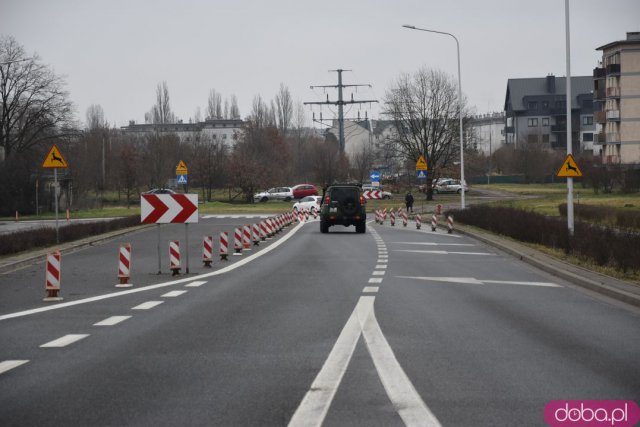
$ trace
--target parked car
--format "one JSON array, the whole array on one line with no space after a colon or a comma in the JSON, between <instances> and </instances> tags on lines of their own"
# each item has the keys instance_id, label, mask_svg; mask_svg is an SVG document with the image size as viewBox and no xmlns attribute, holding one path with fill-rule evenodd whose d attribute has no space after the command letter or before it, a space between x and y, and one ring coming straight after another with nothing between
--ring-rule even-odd
<instances>
[{"instance_id":1,"label":"parked car","mask_svg":"<svg viewBox=\"0 0 640 427\"><path fill-rule=\"evenodd\" d=\"M301 199L307 196L318 195L318 189L314 185L308 184L300 184L292 187L293 199Z\"/></svg>"},{"instance_id":2,"label":"parked car","mask_svg":"<svg viewBox=\"0 0 640 427\"><path fill-rule=\"evenodd\" d=\"M297 202L293 204L293 210L296 212L303 209L307 209L311 212L315 211L319 212L320 207L320 203L321 197L319 196L308 196L301 199Z\"/></svg>"},{"instance_id":3,"label":"parked car","mask_svg":"<svg viewBox=\"0 0 640 427\"><path fill-rule=\"evenodd\" d=\"M393 198L393 194L391 192L385 191L384 191L382 186L375 187L371 185L366 185L366 184L361 186L363 191L368 191L379 190L381 194L380 195L381 199L388 199L386 200Z\"/></svg>"},{"instance_id":4,"label":"parked car","mask_svg":"<svg viewBox=\"0 0 640 427\"><path fill-rule=\"evenodd\" d=\"M466 184L463 186L460 180L454 179L444 179L440 178L436 183L434 187L434 194L447 193L456 193L460 194L463 191L467 192L468 188Z\"/></svg>"},{"instance_id":5,"label":"parked car","mask_svg":"<svg viewBox=\"0 0 640 427\"><path fill-rule=\"evenodd\" d=\"M254 194L254 201L262 202L266 202L272 200L279 200L289 202L294 198L291 187L274 187L262 192Z\"/></svg>"},{"instance_id":6,"label":"parked car","mask_svg":"<svg viewBox=\"0 0 640 427\"><path fill-rule=\"evenodd\" d=\"M145 192L142 194L177 194L175 191L167 188L154 188L156 189L152 189Z\"/></svg>"}]
</instances>

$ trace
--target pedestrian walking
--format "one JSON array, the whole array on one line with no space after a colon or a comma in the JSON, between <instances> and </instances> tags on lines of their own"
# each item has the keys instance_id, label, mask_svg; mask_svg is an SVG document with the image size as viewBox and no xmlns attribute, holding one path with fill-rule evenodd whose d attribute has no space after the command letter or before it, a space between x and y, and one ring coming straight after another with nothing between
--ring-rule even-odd
<instances>
[{"instance_id":1,"label":"pedestrian walking","mask_svg":"<svg viewBox=\"0 0 640 427\"><path fill-rule=\"evenodd\" d=\"M413 207L414 199L411 193L412 192L408 192L405 197L405 201L406 207L407 212L413 212Z\"/></svg>"}]
</instances>

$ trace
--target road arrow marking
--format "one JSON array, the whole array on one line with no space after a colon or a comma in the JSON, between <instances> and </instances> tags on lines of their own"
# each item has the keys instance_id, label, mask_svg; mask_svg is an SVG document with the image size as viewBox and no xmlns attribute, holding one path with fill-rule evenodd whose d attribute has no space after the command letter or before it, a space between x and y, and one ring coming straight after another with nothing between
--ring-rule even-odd
<instances>
[{"instance_id":1,"label":"road arrow marking","mask_svg":"<svg viewBox=\"0 0 640 427\"><path fill-rule=\"evenodd\" d=\"M458 277L423 277L401 276L394 276L398 278L428 281L451 283L480 285L491 284L502 284L524 286L554 287L563 287L557 284L548 282L538 282L516 281L511 281L489 280L472 278Z\"/></svg>"},{"instance_id":2,"label":"road arrow marking","mask_svg":"<svg viewBox=\"0 0 640 427\"><path fill-rule=\"evenodd\" d=\"M361 334L363 335L370 355L384 388L394 407L407 427L417 425L431 427L439 427L440 423L426 405L401 367L380 328L373 311L374 296L361 296L320 371L290 421L288 426L321 426L348 366Z\"/></svg>"},{"instance_id":3,"label":"road arrow marking","mask_svg":"<svg viewBox=\"0 0 640 427\"><path fill-rule=\"evenodd\" d=\"M485 256L496 255L492 253L470 252L458 252L454 251L434 250L394 250L394 252L403 252L416 253L431 254L454 255L452 254L459 255L478 255Z\"/></svg>"}]
</instances>

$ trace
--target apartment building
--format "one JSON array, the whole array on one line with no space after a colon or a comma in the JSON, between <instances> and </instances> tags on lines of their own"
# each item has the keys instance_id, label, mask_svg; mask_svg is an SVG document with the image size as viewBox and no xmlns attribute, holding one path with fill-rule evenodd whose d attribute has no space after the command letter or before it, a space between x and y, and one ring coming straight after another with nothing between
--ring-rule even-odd
<instances>
[{"instance_id":1,"label":"apartment building","mask_svg":"<svg viewBox=\"0 0 640 427\"><path fill-rule=\"evenodd\" d=\"M505 143L520 146L529 143L542 143L552 149L567 150L567 140L566 77L556 77L552 74L542 78L521 78L508 80L504 109L505 113ZM593 144L595 128L593 121L593 81L591 76L572 76L571 81L571 109L572 149L574 153L589 152L594 150Z\"/></svg>"},{"instance_id":2,"label":"apartment building","mask_svg":"<svg viewBox=\"0 0 640 427\"><path fill-rule=\"evenodd\" d=\"M598 67L593 70L594 103L595 107L594 118L598 128L598 132L596 136L596 145L604 163L611 164L640 164L640 32L628 32L626 39L606 44L596 49L602 52L602 60Z\"/></svg>"},{"instance_id":3,"label":"apartment building","mask_svg":"<svg viewBox=\"0 0 640 427\"><path fill-rule=\"evenodd\" d=\"M490 155L500 148L505 145L505 134L504 130L505 124L505 112L494 112L483 114L475 115L469 118L467 133L470 135L468 147L487 156Z\"/></svg>"},{"instance_id":4,"label":"apartment building","mask_svg":"<svg viewBox=\"0 0 640 427\"><path fill-rule=\"evenodd\" d=\"M244 127L245 122L239 119L208 119L203 122L193 123L184 123L146 124L135 124L135 122L130 122L128 126L121 127L121 130L126 133L141 135L157 132L167 134L169 133L177 135L181 142L194 142L200 140L223 143L229 147L233 147Z\"/></svg>"}]
</instances>

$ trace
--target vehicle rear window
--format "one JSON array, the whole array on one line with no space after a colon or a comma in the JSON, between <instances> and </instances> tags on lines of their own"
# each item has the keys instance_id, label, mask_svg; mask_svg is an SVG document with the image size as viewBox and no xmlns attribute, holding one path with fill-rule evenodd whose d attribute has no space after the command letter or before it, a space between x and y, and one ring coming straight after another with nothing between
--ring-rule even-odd
<instances>
[{"instance_id":1,"label":"vehicle rear window","mask_svg":"<svg viewBox=\"0 0 640 427\"><path fill-rule=\"evenodd\" d=\"M359 196L359 190L355 188L333 188L330 195L331 199L340 200L344 200L348 198L352 198L357 199Z\"/></svg>"}]
</instances>

